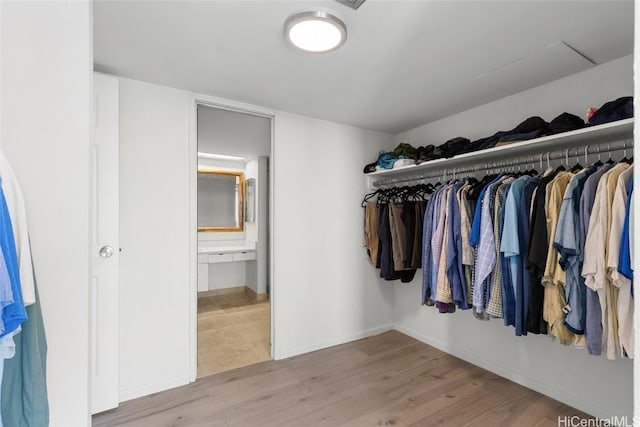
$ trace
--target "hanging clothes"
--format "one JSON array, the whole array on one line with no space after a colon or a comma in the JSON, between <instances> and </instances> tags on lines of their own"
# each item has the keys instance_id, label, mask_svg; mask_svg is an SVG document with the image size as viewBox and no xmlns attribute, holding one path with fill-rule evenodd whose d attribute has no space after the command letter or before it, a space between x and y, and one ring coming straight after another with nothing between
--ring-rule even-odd
<instances>
[{"instance_id":1,"label":"hanging clothes","mask_svg":"<svg viewBox=\"0 0 640 427\"><path fill-rule=\"evenodd\" d=\"M46 383L46 341L36 285L27 224L25 200L14 173L4 154L0 152L0 256L0 307L2 311L0 326L0 426L23 427L48 426L49 418Z\"/></svg>"},{"instance_id":2,"label":"hanging clothes","mask_svg":"<svg viewBox=\"0 0 640 427\"><path fill-rule=\"evenodd\" d=\"M421 264L423 221L425 206L423 198L431 191L432 187L425 185L395 188L385 190L381 189L365 196L362 205L364 209L364 245L372 262L380 271L380 277L388 281L399 280L405 283L411 282ZM373 197L377 197L377 201L371 201Z\"/></svg>"},{"instance_id":3,"label":"hanging clothes","mask_svg":"<svg viewBox=\"0 0 640 427\"><path fill-rule=\"evenodd\" d=\"M546 257L548 253L548 235L546 221L546 188L555 178L558 173L554 170L548 170L540 179L534 193L530 215L530 230L528 238L528 248L526 266L530 278L529 301L529 316L527 324L527 331L536 334L547 334L548 325L543 316L544 300L544 288L542 281L546 264Z\"/></svg>"},{"instance_id":4,"label":"hanging clothes","mask_svg":"<svg viewBox=\"0 0 640 427\"><path fill-rule=\"evenodd\" d=\"M576 165L569 171L563 168L548 169L541 174L535 171L487 175L480 180L460 179L429 187L429 198L415 200L410 186L381 191L377 204L369 203L365 206L365 236L372 234L371 218L377 218L378 265L384 279L411 281L416 268L422 268L421 304L434 307L441 313L452 313L457 309L472 309L473 316L481 320L500 318L505 325L514 327L515 336L525 336L529 333L551 335L564 345L573 344L593 355L604 353L610 359L624 355L633 359L633 278L631 264L633 216L633 167L626 161L616 164L611 162L584 167ZM370 252L375 243L367 237L366 245Z\"/></svg>"},{"instance_id":5,"label":"hanging clothes","mask_svg":"<svg viewBox=\"0 0 640 427\"><path fill-rule=\"evenodd\" d=\"M365 205L364 224L364 234L365 246L367 249L367 254L374 265L377 265L378 261L378 247L379 243L378 228L378 218L376 204L375 202L369 202Z\"/></svg>"},{"instance_id":6,"label":"hanging clothes","mask_svg":"<svg viewBox=\"0 0 640 427\"><path fill-rule=\"evenodd\" d=\"M25 305L33 304L36 300L34 286L33 266L31 256L31 249L27 221L25 200L22 191L15 174L8 160L2 151L0 153L0 169L2 176L2 188L8 211L8 215L11 220L17 259L17 266L19 274L22 298Z\"/></svg>"},{"instance_id":7,"label":"hanging clothes","mask_svg":"<svg viewBox=\"0 0 640 427\"><path fill-rule=\"evenodd\" d=\"M626 170L621 173L618 179L611 208L611 222L607 247L607 278L611 287L611 291L616 294L614 311L617 324L612 328L618 339L620 355L626 353L629 358L634 358L633 321L633 302L630 291L630 281L618 272L620 253L620 244L622 237L625 219L629 187L633 172L633 166L629 166Z\"/></svg>"},{"instance_id":8,"label":"hanging clothes","mask_svg":"<svg viewBox=\"0 0 640 427\"><path fill-rule=\"evenodd\" d=\"M580 199L584 185L588 177L596 171L596 166L579 171L570 181L562 201L554 243L554 247L559 253L559 264L566 276L565 283L565 296L566 304L562 311L565 313L564 324L573 334L584 335L586 318L586 287L580 281L579 256L580 236L579 213Z\"/></svg>"},{"instance_id":9,"label":"hanging clothes","mask_svg":"<svg viewBox=\"0 0 640 427\"><path fill-rule=\"evenodd\" d=\"M13 302L2 309L2 321L4 326L4 330L0 335L0 340L4 337L11 338L20 326L27 318L25 307L22 298L19 265L12 225L3 189L0 193L0 247L4 256L8 273L10 280L11 290L13 297Z\"/></svg>"},{"instance_id":10,"label":"hanging clothes","mask_svg":"<svg viewBox=\"0 0 640 427\"><path fill-rule=\"evenodd\" d=\"M631 266L631 256L630 233L633 231L631 226L633 219L634 212L633 205L633 180L630 180L625 208L625 216L620 246L620 257L618 267L619 274L616 285L619 287L618 306L619 332L620 341L622 348L630 358L634 358L634 333L633 324L634 312L633 289L632 285L633 273Z\"/></svg>"},{"instance_id":11,"label":"hanging clothes","mask_svg":"<svg viewBox=\"0 0 640 427\"><path fill-rule=\"evenodd\" d=\"M566 299L564 286L566 279L566 274L558 265L559 253L553 245L556 234L561 205L567 187L574 174L567 171L561 171L547 187L546 196L546 216L548 239L548 251L542 283L544 287L544 296L543 317L548 325L548 333L558 338L562 344L568 345L574 341L574 334L564 325L564 313L563 309L566 305Z\"/></svg>"},{"instance_id":12,"label":"hanging clothes","mask_svg":"<svg viewBox=\"0 0 640 427\"><path fill-rule=\"evenodd\" d=\"M47 346L43 320L35 278L35 273L33 273L36 302L26 308L28 319L22 326L22 332L15 337L15 357L4 361L4 376L2 383L0 397L0 410L4 426L9 427L32 427L47 426L49 422L49 407L47 397L46 368Z\"/></svg>"},{"instance_id":13,"label":"hanging clothes","mask_svg":"<svg viewBox=\"0 0 640 427\"><path fill-rule=\"evenodd\" d=\"M599 166L597 171L585 181L584 187L581 198L580 209L580 247L581 253L579 266L581 273L579 280L586 286L586 282L582 272L584 268L584 264L586 247L586 240L589 229L589 225L597 190L600 180L613 166L609 164ZM602 351L602 335L603 331L601 322L602 314L599 297L596 291L588 287L585 288L586 297L585 335L587 348L589 354L599 356Z\"/></svg>"},{"instance_id":14,"label":"hanging clothes","mask_svg":"<svg viewBox=\"0 0 640 427\"><path fill-rule=\"evenodd\" d=\"M602 335L602 347L608 359L612 360L617 358L618 335L617 330L617 289L612 286L608 280L606 267L607 261L607 248L604 242L608 242L611 222L613 197L619 176L628 168L628 164L620 163L604 174L599 181L585 245L585 257L582 274L585 278L586 286L597 292L602 313L601 322L603 330Z\"/></svg>"},{"instance_id":15,"label":"hanging clothes","mask_svg":"<svg viewBox=\"0 0 640 427\"><path fill-rule=\"evenodd\" d=\"M510 280L510 288L503 288L505 295L505 305L504 309L507 314L505 318L506 325L518 326L518 332L522 333L517 315L520 310L517 309L518 300L522 300L523 278L522 270L524 265L523 261L526 254L522 252L522 246L521 241L526 237L520 233L521 229L518 218L520 214L519 204L523 202L523 197L528 193L529 183L532 177L526 176L521 176L511 183L508 194L505 201L504 220L500 250L508 264Z\"/></svg>"},{"instance_id":16,"label":"hanging clothes","mask_svg":"<svg viewBox=\"0 0 640 427\"><path fill-rule=\"evenodd\" d=\"M378 259L380 264L380 277L386 280L396 280L400 279L400 273L394 269L394 263L392 245L392 239L389 215L389 205L385 204L378 205L378 234L380 242Z\"/></svg>"}]
</instances>

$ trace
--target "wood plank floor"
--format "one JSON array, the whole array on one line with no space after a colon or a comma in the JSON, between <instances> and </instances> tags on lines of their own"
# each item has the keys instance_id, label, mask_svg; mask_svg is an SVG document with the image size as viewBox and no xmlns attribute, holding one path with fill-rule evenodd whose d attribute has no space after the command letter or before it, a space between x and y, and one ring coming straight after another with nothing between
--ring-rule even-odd
<instances>
[{"instance_id":1,"label":"wood plank floor","mask_svg":"<svg viewBox=\"0 0 640 427\"><path fill-rule=\"evenodd\" d=\"M558 416L587 415L547 397L502 378L395 331L279 361L271 361L229 371L200 379L193 384L123 403L118 409L94 416L93 426L117 426L159 427L164 426L230 427L241 426L417 426L558 426Z\"/></svg>"}]
</instances>

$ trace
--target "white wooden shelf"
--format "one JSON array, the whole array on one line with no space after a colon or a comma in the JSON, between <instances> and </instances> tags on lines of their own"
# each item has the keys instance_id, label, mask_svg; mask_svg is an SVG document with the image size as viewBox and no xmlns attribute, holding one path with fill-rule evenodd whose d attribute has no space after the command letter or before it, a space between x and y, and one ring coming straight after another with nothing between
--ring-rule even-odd
<instances>
[{"instance_id":1,"label":"white wooden shelf","mask_svg":"<svg viewBox=\"0 0 640 427\"><path fill-rule=\"evenodd\" d=\"M510 144L502 146L462 154L449 158L436 159L416 165L411 165L393 169L383 170L365 174L370 179L369 183L385 179L419 176L428 172L458 168L467 167L477 164L520 158L525 156L578 147L632 139L634 118L631 118L589 127L563 133Z\"/></svg>"}]
</instances>

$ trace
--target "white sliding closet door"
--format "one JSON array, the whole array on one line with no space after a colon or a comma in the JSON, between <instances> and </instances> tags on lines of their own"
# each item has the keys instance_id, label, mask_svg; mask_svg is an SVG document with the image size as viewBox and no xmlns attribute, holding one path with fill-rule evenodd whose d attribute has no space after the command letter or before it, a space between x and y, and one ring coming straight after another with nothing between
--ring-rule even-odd
<instances>
[{"instance_id":1,"label":"white sliding closet door","mask_svg":"<svg viewBox=\"0 0 640 427\"><path fill-rule=\"evenodd\" d=\"M91 149L91 235L91 278L90 282L91 316L91 375L92 381L91 410L93 414L118 407L119 377L119 326L118 322L119 298L119 145L119 88L118 79L94 73L94 104Z\"/></svg>"}]
</instances>

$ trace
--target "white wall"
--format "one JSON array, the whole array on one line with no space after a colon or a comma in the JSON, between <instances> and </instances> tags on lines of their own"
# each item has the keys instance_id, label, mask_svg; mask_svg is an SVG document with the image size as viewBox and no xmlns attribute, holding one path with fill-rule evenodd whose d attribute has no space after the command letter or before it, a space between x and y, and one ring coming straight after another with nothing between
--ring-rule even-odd
<instances>
[{"instance_id":1,"label":"white wall","mask_svg":"<svg viewBox=\"0 0 640 427\"><path fill-rule=\"evenodd\" d=\"M586 355L586 351L563 346L544 337L532 335L522 338L515 337L512 328L504 327L501 320L483 322L475 320L470 312L457 312L453 315L441 315L431 308L420 307L421 274L417 273L412 285L395 285L395 324L398 329L455 355L596 416L632 415L632 361L626 360L614 362ZM466 136L472 139L489 135L500 129L510 129L528 116L539 115L549 121L565 110L582 116L589 106L599 106L603 103L621 96L633 94L632 69L632 57L625 57L578 74L493 102L398 135L395 142L411 142L416 145L433 144L437 145L456 136Z\"/></svg>"},{"instance_id":2,"label":"white wall","mask_svg":"<svg viewBox=\"0 0 640 427\"><path fill-rule=\"evenodd\" d=\"M274 277L272 296L274 301L276 358L282 358L352 340L393 326L390 307L393 303L393 284L382 284L368 259L363 245L363 209L359 205L366 190L362 169L381 148L392 144L392 138L388 135L287 113L277 113L275 120L275 145L271 173L274 184L273 203L273 255Z\"/></svg>"},{"instance_id":3,"label":"white wall","mask_svg":"<svg viewBox=\"0 0 640 427\"><path fill-rule=\"evenodd\" d=\"M361 169L380 149L394 141L392 136L276 111L275 159L272 166L274 206L274 276L272 300L275 307L275 354L280 358L347 341L392 327L393 287L379 282L362 246L362 209L359 203L366 188ZM121 398L128 399L187 382L189 321L188 317L189 207L188 194L189 94L178 90L121 78L121 246L121 320Z\"/></svg>"},{"instance_id":4,"label":"white wall","mask_svg":"<svg viewBox=\"0 0 640 427\"><path fill-rule=\"evenodd\" d=\"M120 388L120 399L126 400L176 386L188 382L189 352L188 316L189 306L189 218L190 212L189 189L189 93L182 91L126 79L120 79L120 242L122 249L120 261Z\"/></svg>"},{"instance_id":5,"label":"white wall","mask_svg":"<svg viewBox=\"0 0 640 427\"><path fill-rule=\"evenodd\" d=\"M271 119L248 114L200 105L198 109L198 151L203 152L248 157L269 156L271 140Z\"/></svg>"},{"instance_id":6,"label":"white wall","mask_svg":"<svg viewBox=\"0 0 640 427\"><path fill-rule=\"evenodd\" d=\"M89 313L88 309L89 213L89 162L92 49L91 8L89 2L0 2L1 55L0 59L1 147L12 164L25 195L32 248L48 344L48 362L47 375L50 409L50 423L52 427L83 426L89 424Z\"/></svg>"},{"instance_id":7,"label":"white wall","mask_svg":"<svg viewBox=\"0 0 640 427\"><path fill-rule=\"evenodd\" d=\"M509 130L530 116L538 115L549 121L565 111L584 118L590 106L599 107L604 103L621 96L633 95L633 58L631 55L592 68L588 70L472 109L396 135L396 142L409 142L417 146L429 144L439 145L449 139L462 135L472 140L492 135L499 130Z\"/></svg>"}]
</instances>

